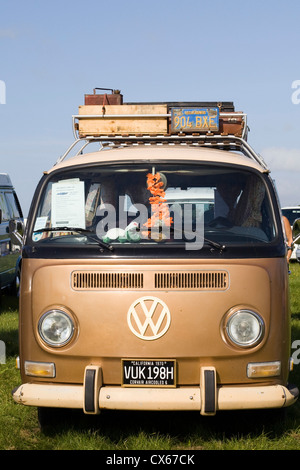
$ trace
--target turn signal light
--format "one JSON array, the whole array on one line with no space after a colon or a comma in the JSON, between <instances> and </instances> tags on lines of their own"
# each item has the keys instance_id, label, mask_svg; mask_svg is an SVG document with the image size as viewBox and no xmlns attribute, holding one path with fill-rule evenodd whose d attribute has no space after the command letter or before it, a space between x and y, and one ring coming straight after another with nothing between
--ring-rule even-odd
<instances>
[{"instance_id":1,"label":"turn signal light","mask_svg":"<svg viewBox=\"0 0 300 470\"><path fill-rule=\"evenodd\" d=\"M45 377L49 377L54 378L55 376L55 364L53 363L37 362L25 361L25 374L29 376Z\"/></svg>"},{"instance_id":2,"label":"turn signal light","mask_svg":"<svg viewBox=\"0 0 300 470\"><path fill-rule=\"evenodd\" d=\"M279 376L281 372L281 362L279 361L275 361L273 362L251 363L250 362L247 366L247 377L250 378L259 378L270 377Z\"/></svg>"}]
</instances>

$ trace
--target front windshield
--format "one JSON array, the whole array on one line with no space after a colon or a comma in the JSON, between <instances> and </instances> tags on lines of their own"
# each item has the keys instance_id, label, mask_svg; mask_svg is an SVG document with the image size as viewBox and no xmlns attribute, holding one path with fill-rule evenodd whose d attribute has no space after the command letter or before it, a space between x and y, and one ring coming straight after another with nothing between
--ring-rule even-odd
<instances>
[{"instance_id":1,"label":"front windshield","mask_svg":"<svg viewBox=\"0 0 300 470\"><path fill-rule=\"evenodd\" d=\"M93 166L86 168L69 169L53 173L49 178L39 202L31 236L33 243L41 245L49 244L62 245L93 245L98 244L118 248L134 246L142 246L146 249L176 247L188 250L200 250L205 244L211 244L217 248L239 245L267 244L275 238L274 220L265 183L261 176L253 172L229 166L180 163L174 164L154 162L156 163L126 164Z\"/></svg>"}]
</instances>

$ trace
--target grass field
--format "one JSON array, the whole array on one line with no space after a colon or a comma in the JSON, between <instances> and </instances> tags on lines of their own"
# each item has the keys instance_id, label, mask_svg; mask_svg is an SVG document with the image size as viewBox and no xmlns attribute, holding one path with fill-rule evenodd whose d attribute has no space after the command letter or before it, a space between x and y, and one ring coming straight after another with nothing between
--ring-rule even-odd
<instances>
[{"instance_id":1,"label":"grass field","mask_svg":"<svg viewBox=\"0 0 300 470\"><path fill-rule=\"evenodd\" d=\"M0 450L87 450L128 451L139 450L172 451L223 450L300 450L300 401L286 410L285 419L273 411L263 412L219 412L215 417L203 418L198 413L108 412L95 417L73 412L64 414L65 421L57 426L49 427L42 432L39 427L36 408L27 407L15 404L11 397L11 390L20 383L19 373L15 366L15 359L18 354L18 304L15 298L3 296L0 318L0 339L6 343L6 364L0 364ZM296 340L300 340L300 264L292 264L290 277L292 321L292 343ZM290 382L300 386L300 364L295 366L290 375Z\"/></svg>"}]
</instances>

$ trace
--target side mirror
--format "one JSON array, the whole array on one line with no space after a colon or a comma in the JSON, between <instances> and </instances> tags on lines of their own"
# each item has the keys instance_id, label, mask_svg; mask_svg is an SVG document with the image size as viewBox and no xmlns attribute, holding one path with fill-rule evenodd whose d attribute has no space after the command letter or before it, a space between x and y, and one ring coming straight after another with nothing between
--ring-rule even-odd
<instances>
[{"instance_id":1,"label":"side mirror","mask_svg":"<svg viewBox=\"0 0 300 470\"><path fill-rule=\"evenodd\" d=\"M296 219L294 222L292 230L293 239L293 243L300 244L300 219Z\"/></svg>"},{"instance_id":2,"label":"side mirror","mask_svg":"<svg viewBox=\"0 0 300 470\"><path fill-rule=\"evenodd\" d=\"M22 248L23 244L23 237L19 232L19 227L20 229L19 223L14 220L10 220L9 223L9 233L12 245L16 245ZM23 234L23 229L22 232Z\"/></svg>"}]
</instances>

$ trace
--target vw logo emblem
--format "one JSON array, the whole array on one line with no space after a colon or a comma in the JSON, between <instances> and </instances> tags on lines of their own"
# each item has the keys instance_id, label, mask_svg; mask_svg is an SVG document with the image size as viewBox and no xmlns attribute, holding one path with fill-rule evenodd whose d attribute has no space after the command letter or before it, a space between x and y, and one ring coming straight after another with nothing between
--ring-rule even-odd
<instances>
[{"instance_id":1,"label":"vw logo emblem","mask_svg":"<svg viewBox=\"0 0 300 470\"><path fill-rule=\"evenodd\" d=\"M171 319L171 314L166 304L161 300L155 297L147 296L138 299L132 303L128 310L127 319L128 325L133 334L144 340L154 340L159 338L165 334L170 327Z\"/></svg>"}]
</instances>

